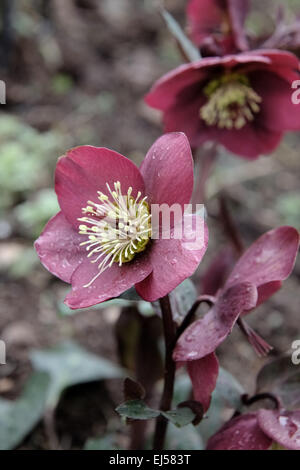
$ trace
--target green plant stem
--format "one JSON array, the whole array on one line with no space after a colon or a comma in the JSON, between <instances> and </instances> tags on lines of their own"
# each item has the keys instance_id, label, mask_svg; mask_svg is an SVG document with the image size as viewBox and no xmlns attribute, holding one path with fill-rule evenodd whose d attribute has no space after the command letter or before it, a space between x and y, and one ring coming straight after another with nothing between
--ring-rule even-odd
<instances>
[{"instance_id":1,"label":"green plant stem","mask_svg":"<svg viewBox=\"0 0 300 470\"><path fill-rule=\"evenodd\" d=\"M165 344L165 359L164 382L164 387L160 405L160 410L167 411L171 408L174 386L176 368L176 364L173 360L172 355L176 339L176 328L173 319L169 296L168 295L159 300L162 313L163 328ZM168 424L168 420L162 416L157 418L153 445L154 450L163 450L164 446L166 433Z\"/></svg>"}]
</instances>

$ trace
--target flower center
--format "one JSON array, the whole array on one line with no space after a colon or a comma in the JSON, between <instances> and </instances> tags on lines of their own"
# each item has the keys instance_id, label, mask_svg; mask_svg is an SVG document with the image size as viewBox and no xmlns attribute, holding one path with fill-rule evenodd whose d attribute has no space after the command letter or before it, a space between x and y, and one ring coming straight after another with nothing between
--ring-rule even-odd
<instances>
[{"instance_id":1,"label":"flower center","mask_svg":"<svg viewBox=\"0 0 300 470\"><path fill-rule=\"evenodd\" d=\"M249 80L245 75L233 73L211 81L204 87L204 93L209 100L200 108L200 116L208 126L216 126L223 129L240 129L245 126L248 122L253 120L255 116L260 110L261 97L251 88Z\"/></svg>"},{"instance_id":2,"label":"flower center","mask_svg":"<svg viewBox=\"0 0 300 470\"><path fill-rule=\"evenodd\" d=\"M88 237L88 239L79 245L85 246L92 263L99 263L98 268L99 272L85 287L91 286L95 279L115 262L120 266L124 263L130 262L134 258L137 253L144 251L151 237L151 216L149 207L146 201L147 197L140 199L141 195L140 191L135 199L132 195L132 187L129 188L126 195L122 195L121 184L119 181L114 183L114 191L106 184L109 196L98 190L98 202L88 201L86 207L81 210L85 216L78 219L81 222L86 223L79 226L79 233Z\"/></svg>"}]
</instances>

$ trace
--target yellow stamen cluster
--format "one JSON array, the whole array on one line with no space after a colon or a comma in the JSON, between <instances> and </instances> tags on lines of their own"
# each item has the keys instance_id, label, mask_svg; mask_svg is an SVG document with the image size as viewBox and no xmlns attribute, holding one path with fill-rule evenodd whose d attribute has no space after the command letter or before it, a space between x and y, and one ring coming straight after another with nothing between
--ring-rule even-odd
<instances>
[{"instance_id":1,"label":"yellow stamen cluster","mask_svg":"<svg viewBox=\"0 0 300 470\"><path fill-rule=\"evenodd\" d=\"M211 81L208 84L204 89L204 93L208 99L205 105L200 108L200 116L208 126L216 126L222 129L241 129L249 122L253 120L255 116L260 110L261 97L251 88L248 78L244 75L233 73Z\"/></svg>"},{"instance_id":2,"label":"yellow stamen cluster","mask_svg":"<svg viewBox=\"0 0 300 470\"><path fill-rule=\"evenodd\" d=\"M130 262L137 253L144 251L151 237L151 216L149 207L146 201L147 197L141 198L140 191L135 199L132 195L132 187L129 188L126 195L122 195L121 185L119 181L114 183L114 190L107 184L108 195L98 191L98 198L99 202L88 201L86 207L81 210L85 216L77 219L85 224L79 224L79 233L88 237L88 240L81 243L81 246L85 246L92 263L99 263L98 268L98 273L85 287L91 286L95 279L116 261L121 267L123 263Z\"/></svg>"}]
</instances>

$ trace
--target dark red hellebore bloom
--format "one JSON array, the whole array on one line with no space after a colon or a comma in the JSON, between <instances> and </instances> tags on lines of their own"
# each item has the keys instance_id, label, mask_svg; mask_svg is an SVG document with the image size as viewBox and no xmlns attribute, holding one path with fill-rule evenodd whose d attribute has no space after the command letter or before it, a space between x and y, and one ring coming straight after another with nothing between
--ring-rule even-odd
<instances>
[{"instance_id":1,"label":"dark red hellebore bloom","mask_svg":"<svg viewBox=\"0 0 300 470\"><path fill-rule=\"evenodd\" d=\"M244 26L245 21L248 11L248 0L189 0L187 7L188 33L195 44L200 47L202 53L208 51L210 56L216 51L220 55L248 50L248 46Z\"/></svg>"},{"instance_id":2,"label":"dark red hellebore bloom","mask_svg":"<svg viewBox=\"0 0 300 470\"><path fill-rule=\"evenodd\" d=\"M58 161L55 177L55 187L61 211L50 220L43 232L36 242L35 247L41 261L49 271L64 281L72 285L72 290L67 296L65 302L71 309L88 307L118 296L134 285L137 291L145 300L152 301L164 296L195 271L206 250L208 239L208 233L205 223L203 236L196 232L198 215L184 214L185 205L190 201L193 185L193 163L190 146L185 135L181 133L171 133L163 136L152 145L139 170L132 161L109 149L83 146L71 150ZM176 203L182 210L182 217L179 222L184 226L182 239L176 238L174 234L175 227L171 226L169 238L152 239L151 208L154 204L171 206Z\"/></svg>"},{"instance_id":3,"label":"dark red hellebore bloom","mask_svg":"<svg viewBox=\"0 0 300 470\"><path fill-rule=\"evenodd\" d=\"M218 142L230 151L245 158L256 159L262 154L271 153L279 144L284 133L300 129L300 106L292 102L292 83L299 78L299 59L291 53L275 50L258 50L255 51L222 57L205 58L179 67L168 73L157 81L145 98L147 104L162 111L165 132L176 131L183 131L189 139L192 147L197 147L207 141Z\"/></svg>"}]
</instances>

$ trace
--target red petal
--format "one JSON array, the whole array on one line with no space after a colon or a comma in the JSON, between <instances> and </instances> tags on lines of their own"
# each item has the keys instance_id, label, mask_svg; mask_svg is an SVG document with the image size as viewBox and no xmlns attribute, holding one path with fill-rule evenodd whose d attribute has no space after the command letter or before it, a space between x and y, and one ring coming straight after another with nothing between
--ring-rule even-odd
<instances>
[{"instance_id":1,"label":"red petal","mask_svg":"<svg viewBox=\"0 0 300 470\"><path fill-rule=\"evenodd\" d=\"M258 287L258 297L257 306L258 306L263 303L280 289L282 285L282 281L272 281L274 282L270 282Z\"/></svg>"},{"instance_id":2,"label":"red petal","mask_svg":"<svg viewBox=\"0 0 300 470\"><path fill-rule=\"evenodd\" d=\"M300 106L296 104L293 104L291 97L291 82L279 77L275 74L266 70L261 72L254 72L251 79L251 84L255 90L262 99L261 109L257 119L264 127L274 131L281 132L287 130L300 130ZM299 79L299 75L294 71L294 80ZM264 85L268 83L267 87Z\"/></svg>"},{"instance_id":3,"label":"red petal","mask_svg":"<svg viewBox=\"0 0 300 470\"><path fill-rule=\"evenodd\" d=\"M266 127L262 127L256 120L252 123L246 124L242 129L222 130L218 130L217 138L220 143L230 151L236 154L251 160L257 158L261 155L271 153L279 144L282 137L282 133L277 131L272 131Z\"/></svg>"},{"instance_id":4,"label":"red petal","mask_svg":"<svg viewBox=\"0 0 300 470\"><path fill-rule=\"evenodd\" d=\"M215 354L213 353L199 360L191 361L187 362L187 368L190 378L192 382L193 392L194 399L202 404L205 412L209 408L211 399L211 395L216 386L218 376L219 366L218 360Z\"/></svg>"},{"instance_id":5,"label":"red petal","mask_svg":"<svg viewBox=\"0 0 300 470\"><path fill-rule=\"evenodd\" d=\"M70 283L72 274L81 262L86 252L80 245L82 238L78 233L66 219L61 211L47 223L47 224L42 233L35 243L35 248L42 263L50 272L64 281Z\"/></svg>"},{"instance_id":6,"label":"red petal","mask_svg":"<svg viewBox=\"0 0 300 470\"><path fill-rule=\"evenodd\" d=\"M296 74L299 69L299 60L297 56L290 52L286 51L273 49L269 50L265 49L260 49L262 50L250 52L256 55L258 52L270 60L270 66L266 69L272 71L286 80L292 81L295 79L295 75L299 78Z\"/></svg>"},{"instance_id":7,"label":"red petal","mask_svg":"<svg viewBox=\"0 0 300 470\"><path fill-rule=\"evenodd\" d=\"M165 75L155 82L150 91L145 97L145 101L150 106L162 110L166 110L176 102L176 98L181 91L196 83L200 83L207 78L207 73L199 68L200 62L198 61L190 64L181 65ZM214 63L218 62L215 59Z\"/></svg>"},{"instance_id":8,"label":"red petal","mask_svg":"<svg viewBox=\"0 0 300 470\"><path fill-rule=\"evenodd\" d=\"M258 240L249 247L236 264L225 285L225 289L237 283L247 281L255 285L259 290L259 304L262 300L266 300L271 295L278 290L279 286L278 282L285 280L290 274L293 268L298 251L299 241L299 234L297 230L291 227L283 226L270 231L261 236Z\"/></svg>"},{"instance_id":9,"label":"red petal","mask_svg":"<svg viewBox=\"0 0 300 470\"><path fill-rule=\"evenodd\" d=\"M122 293L133 286L149 275L152 269L147 254L142 253L131 262L123 264L121 267L116 263L106 270L88 287L83 287L90 282L98 272L97 265L92 263L87 259L80 265L74 273L71 280L72 284L72 290L66 297L65 302L70 308L75 309L88 307L105 301L114 297L118 297Z\"/></svg>"},{"instance_id":10,"label":"red petal","mask_svg":"<svg viewBox=\"0 0 300 470\"><path fill-rule=\"evenodd\" d=\"M189 24L189 30L191 37L195 43L200 47L205 39L216 31L220 30L220 26L222 22L225 8L225 3L223 8L220 7L220 3L215 0L190 0L187 7L187 16Z\"/></svg>"},{"instance_id":11,"label":"red petal","mask_svg":"<svg viewBox=\"0 0 300 470\"><path fill-rule=\"evenodd\" d=\"M213 436L209 440L207 446L207 450L266 450L272 445L272 440L262 432L257 422L257 418L256 413L249 413L232 419L227 423Z\"/></svg>"},{"instance_id":12,"label":"red petal","mask_svg":"<svg viewBox=\"0 0 300 470\"><path fill-rule=\"evenodd\" d=\"M136 289L140 296L148 301L153 301L164 296L171 291L184 280L192 275L198 266L204 255L207 248L208 240L208 231L205 222L203 227L203 220L198 216L185 215L184 219L183 230L183 239L174 239L174 229L171 230L171 238L154 240L149 253L150 260L152 267L152 273L143 281L136 285ZM197 224L200 228L196 234ZM204 229L203 233L202 226Z\"/></svg>"},{"instance_id":13,"label":"red petal","mask_svg":"<svg viewBox=\"0 0 300 470\"><path fill-rule=\"evenodd\" d=\"M139 190L144 194L144 182L138 168L130 160L114 151L104 148L98 148L90 146L81 146L71 150L64 156L59 159L56 170L55 181L55 188L61 209L68 221L76 227L79 225L78 218L82 217L82 208L86 207L89 199L96 203L98 199L97 191L101 191L107 194L106 182L112 187L114 182L120 181L123 194L126 194L129 187L133 188L132 194L134 198Z\"/></svg>"},{"instance_id":14,"label":"red petal","mask_svg":"<svg viewBox=\"0 0 300 470\"><path fill-rule=\"evenodd\" d=\"M202 358L211 353L221 344L230 333L239 316L243 311L255 307L257 300L257 291L254 285L245 282L234 286L228 289L219 296L216 303L204 317L198 320L188 327L180 337L175 348L173 358L177 361L190 361Z\"/></svg>"},{"instance_id":15,"label":"red petal","mask_svg":"<svg viewBox=\"0 0 300 470\"><path fill-rule=\"evenodd\" d=\"M258 415L258 423L264 433L277 443L290 450L300 450L300 411L291 412L285 411L278 412L277 410L259 410Z\"/></svg>"},{"instance_id":16,"label":"red petal","mask_svg":"<svg viewBox=\"0 0 300 470\"><path fill-rule=\"evenodd\" d=\"M176 131L183 131L187 136L192 147L197 147L203 143L210 140L212 141L218 139L218 130L214 127L209 127L205 125L204 121L201 120L200 115L200 110L205 101L205 100L201 93L199 93L186 100L182 97L170 108L165 112L163 117L164 129L165 132Z\"/></svg>"},{"instance_id":17,"label":"red petal","mask_svg":"<svg viewBox=\"0 0 300 470\"><path fill-rule=\"evenodd\" d=\"M234 38L234 41L238 49L242 51L248 49L248 43L245 30L244 25L249 8L249 0L227 0L231 26Z\"/></svg>"},{"instance_id":18,"label":"red petal","mask_svg":"<svg viewBox=\"0 0 300 470\"><path fill-rule=\"evenodd\" d=\"M166 110L173 106L182 92L190 87L197 85L201 86L202 83L206 82L214 71L221 67L226 69L230 69L240 65L255 65L256 67L263 64L271 64L271 60L267 56L263 56L259 50L254 53L245 53L233 55L228 55L224 57L209 57L187 64L179 66L156 81L152 87L149 93L145 96L145 100L148 105L161 110ZM213 73L212 78L215 78Z\"/></svg>"},{"instance_id":19,"label":"red petal","mask_svg":"<svg viewBox=\"0 0 300 470\"><path fill-rule=\"evenodd\" d=\"M213 259L204 273L201 278L201 292L208 295L215 295L223 286L231 270L234 265L235 257L233 251L230 247L226 247L219 252Z\"/></svg>"},{"instance_id":20,"label":"red petal","mask_svg":"<svg viewBox=\"0 0 300 470\"><path fill-rule=\"evenodd\" d=\"M145 186L149 204L167 204L171 207L174 204L180 204L184 211L184 205L190 202L193 189L193 160L190 145L186 136L182 133L170 133L162 136L152 145L140 167L140 171L144 178Z\"/></svg>"}]
</instances>

